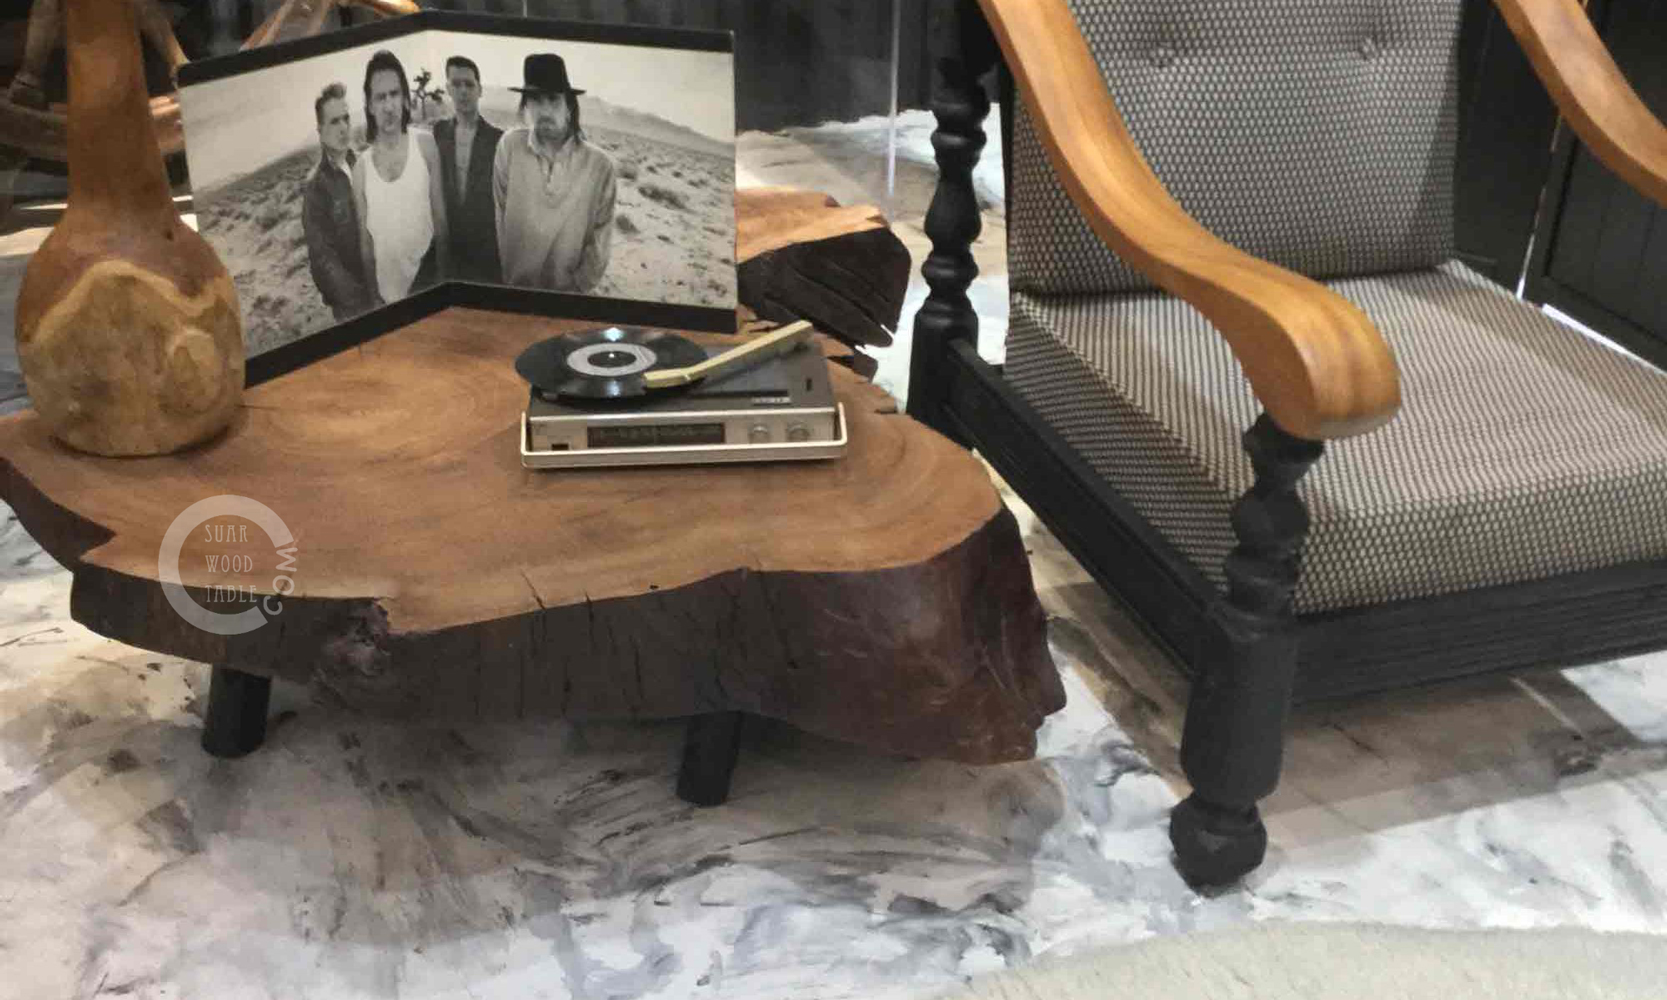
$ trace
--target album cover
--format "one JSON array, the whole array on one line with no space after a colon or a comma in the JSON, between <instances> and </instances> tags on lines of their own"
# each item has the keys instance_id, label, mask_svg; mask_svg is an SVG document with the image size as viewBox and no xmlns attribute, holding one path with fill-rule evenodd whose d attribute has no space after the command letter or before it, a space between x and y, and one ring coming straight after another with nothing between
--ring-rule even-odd
<instances>
[{"instance_id":1,"label":"album cover","mask_svg":"<svg viewBox=\"0 0 1667 1000\"><path fill-rule=\"evenodd\" d=\"M186 66L181 75L180 103L198 226L226 264L237 288L251 357L450 281L675 305L735 308L734 70L728 34L426 12Z\"/></svg>"}]
</instances>

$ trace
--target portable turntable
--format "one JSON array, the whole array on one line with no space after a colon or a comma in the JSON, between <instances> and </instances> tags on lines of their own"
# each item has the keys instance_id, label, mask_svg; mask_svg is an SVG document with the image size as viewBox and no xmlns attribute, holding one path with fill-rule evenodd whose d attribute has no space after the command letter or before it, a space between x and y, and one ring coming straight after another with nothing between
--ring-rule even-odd
<instances>
[{"instance_id":1,"label":"portable turntable","mask_svg":"<svg viewBox=\"0 0 1667 1000\"><path fill-rule=\"evenodd\" d=\"M673 333L626 327L607 327L551 338L525 350L515 366L531 385L521 430L522 464L534 468L599 467L827 459L842 455L847 444L843 410L832 394L825 357L809 342L810 324L796 323L729 350L710 351Z\"/></svg>"}]
</instances>

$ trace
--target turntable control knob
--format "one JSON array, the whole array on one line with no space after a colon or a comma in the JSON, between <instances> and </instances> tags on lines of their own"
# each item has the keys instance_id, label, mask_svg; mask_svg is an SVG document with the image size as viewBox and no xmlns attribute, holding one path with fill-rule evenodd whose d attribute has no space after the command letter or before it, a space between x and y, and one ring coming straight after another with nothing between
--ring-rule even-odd
<instances>
[{"instance_id":1,"label":"turntable control knob","mask_svg":"<svg viewBox=\"0 0 1667 1000\"><path fill-rule=\"evenodd\" d=\"M770 428L766 425L761 423L750 426L748 435L750 443L758 444L770 442L771 434Z\"/></svg>"},{"instance_id":2,"label":"turntable control knob","mask_svg":"<svg viewBox=\"0 0 1667 1000\"><path fill-rule=\"evenodd\" d=\"M791 442L801 442L808 441L810 437L810 433L809 429L805 424L795 423L788 426L786 434L787 438Z\"/></svg>"}]
</instances>

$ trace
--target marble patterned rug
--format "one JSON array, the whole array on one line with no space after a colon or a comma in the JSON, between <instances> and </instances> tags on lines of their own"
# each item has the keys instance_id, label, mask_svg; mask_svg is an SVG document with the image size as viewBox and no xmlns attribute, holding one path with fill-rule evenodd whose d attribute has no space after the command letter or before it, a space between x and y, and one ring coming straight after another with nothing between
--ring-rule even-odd
<instances>
[{"instance_id":1,"label":"marble patterned rug","mask_svg":"<svg viewBox=\"0 0 1667 1000\"><path fill-rule=\"evenodd\" d=\"M1667 663L1662 657L1338 704L1298 712L1285 784L1270 803L1271 858L1245 885L1207 897L1189 891L1169 866L1165 819L1182 786L1174 770L1175 675L1034 521L1024 519L1070 703L1045 725L1037 761L991 768L895 759L766 724L749 733L730 804L706 811L683 805L672 793L681 730L677 723L420 727L373 723L306 703L300 690L278 685L268 745L242 761L213 761L198 749L206 668L100 639L67 619L69 575L43 554L9 514L0 535L0 996L51 996L684 997L930 997L985 972L1100 945L1271 920L1371 920L1434 927L1582 926L1667 933Z\"/></svg>"}]
</instances>

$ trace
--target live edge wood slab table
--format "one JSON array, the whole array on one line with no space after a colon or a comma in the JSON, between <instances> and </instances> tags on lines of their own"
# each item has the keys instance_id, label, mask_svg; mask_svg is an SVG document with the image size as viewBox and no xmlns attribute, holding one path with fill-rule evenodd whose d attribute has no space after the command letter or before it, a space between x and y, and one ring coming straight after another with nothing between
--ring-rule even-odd
<instances>
[{"instance_id":1,"label":"live edge wood slab table","mask_svg":"<svg viewBox=\"0 0 1667 1000\"><path fill-rule=\"evenodd\" d=\"M727 796L741 712L773 717L818 734L908 755L986 764L1032 757L1039 723L1064 703L1020 535L979 462L966 451L899 412L886 394L843 367L830 365L852 441L847 456L830 462L650 469L533 471L520 466L517 439L526 390L511 361L528 344L587 323L451 308L253 388L227 433L188 453L145 459L98 459L59 446L29 410L0 420L0 493L44 549L73 572L71 615L94 631L127 644L215 664L203 741L210 752L235 757L263 740L270 678L307 684L319 699L382 716L483 719L693 717L678 788L686 799L707 805ZM226 635L190 624L167 599L160 556L169 529L184 530L176 569L191 601L221 615L276 605L258 628ZM229 494L265 504L293 537L287 543L240 516L180 517L198 502Z\"/></svg>"}]
</instances>

